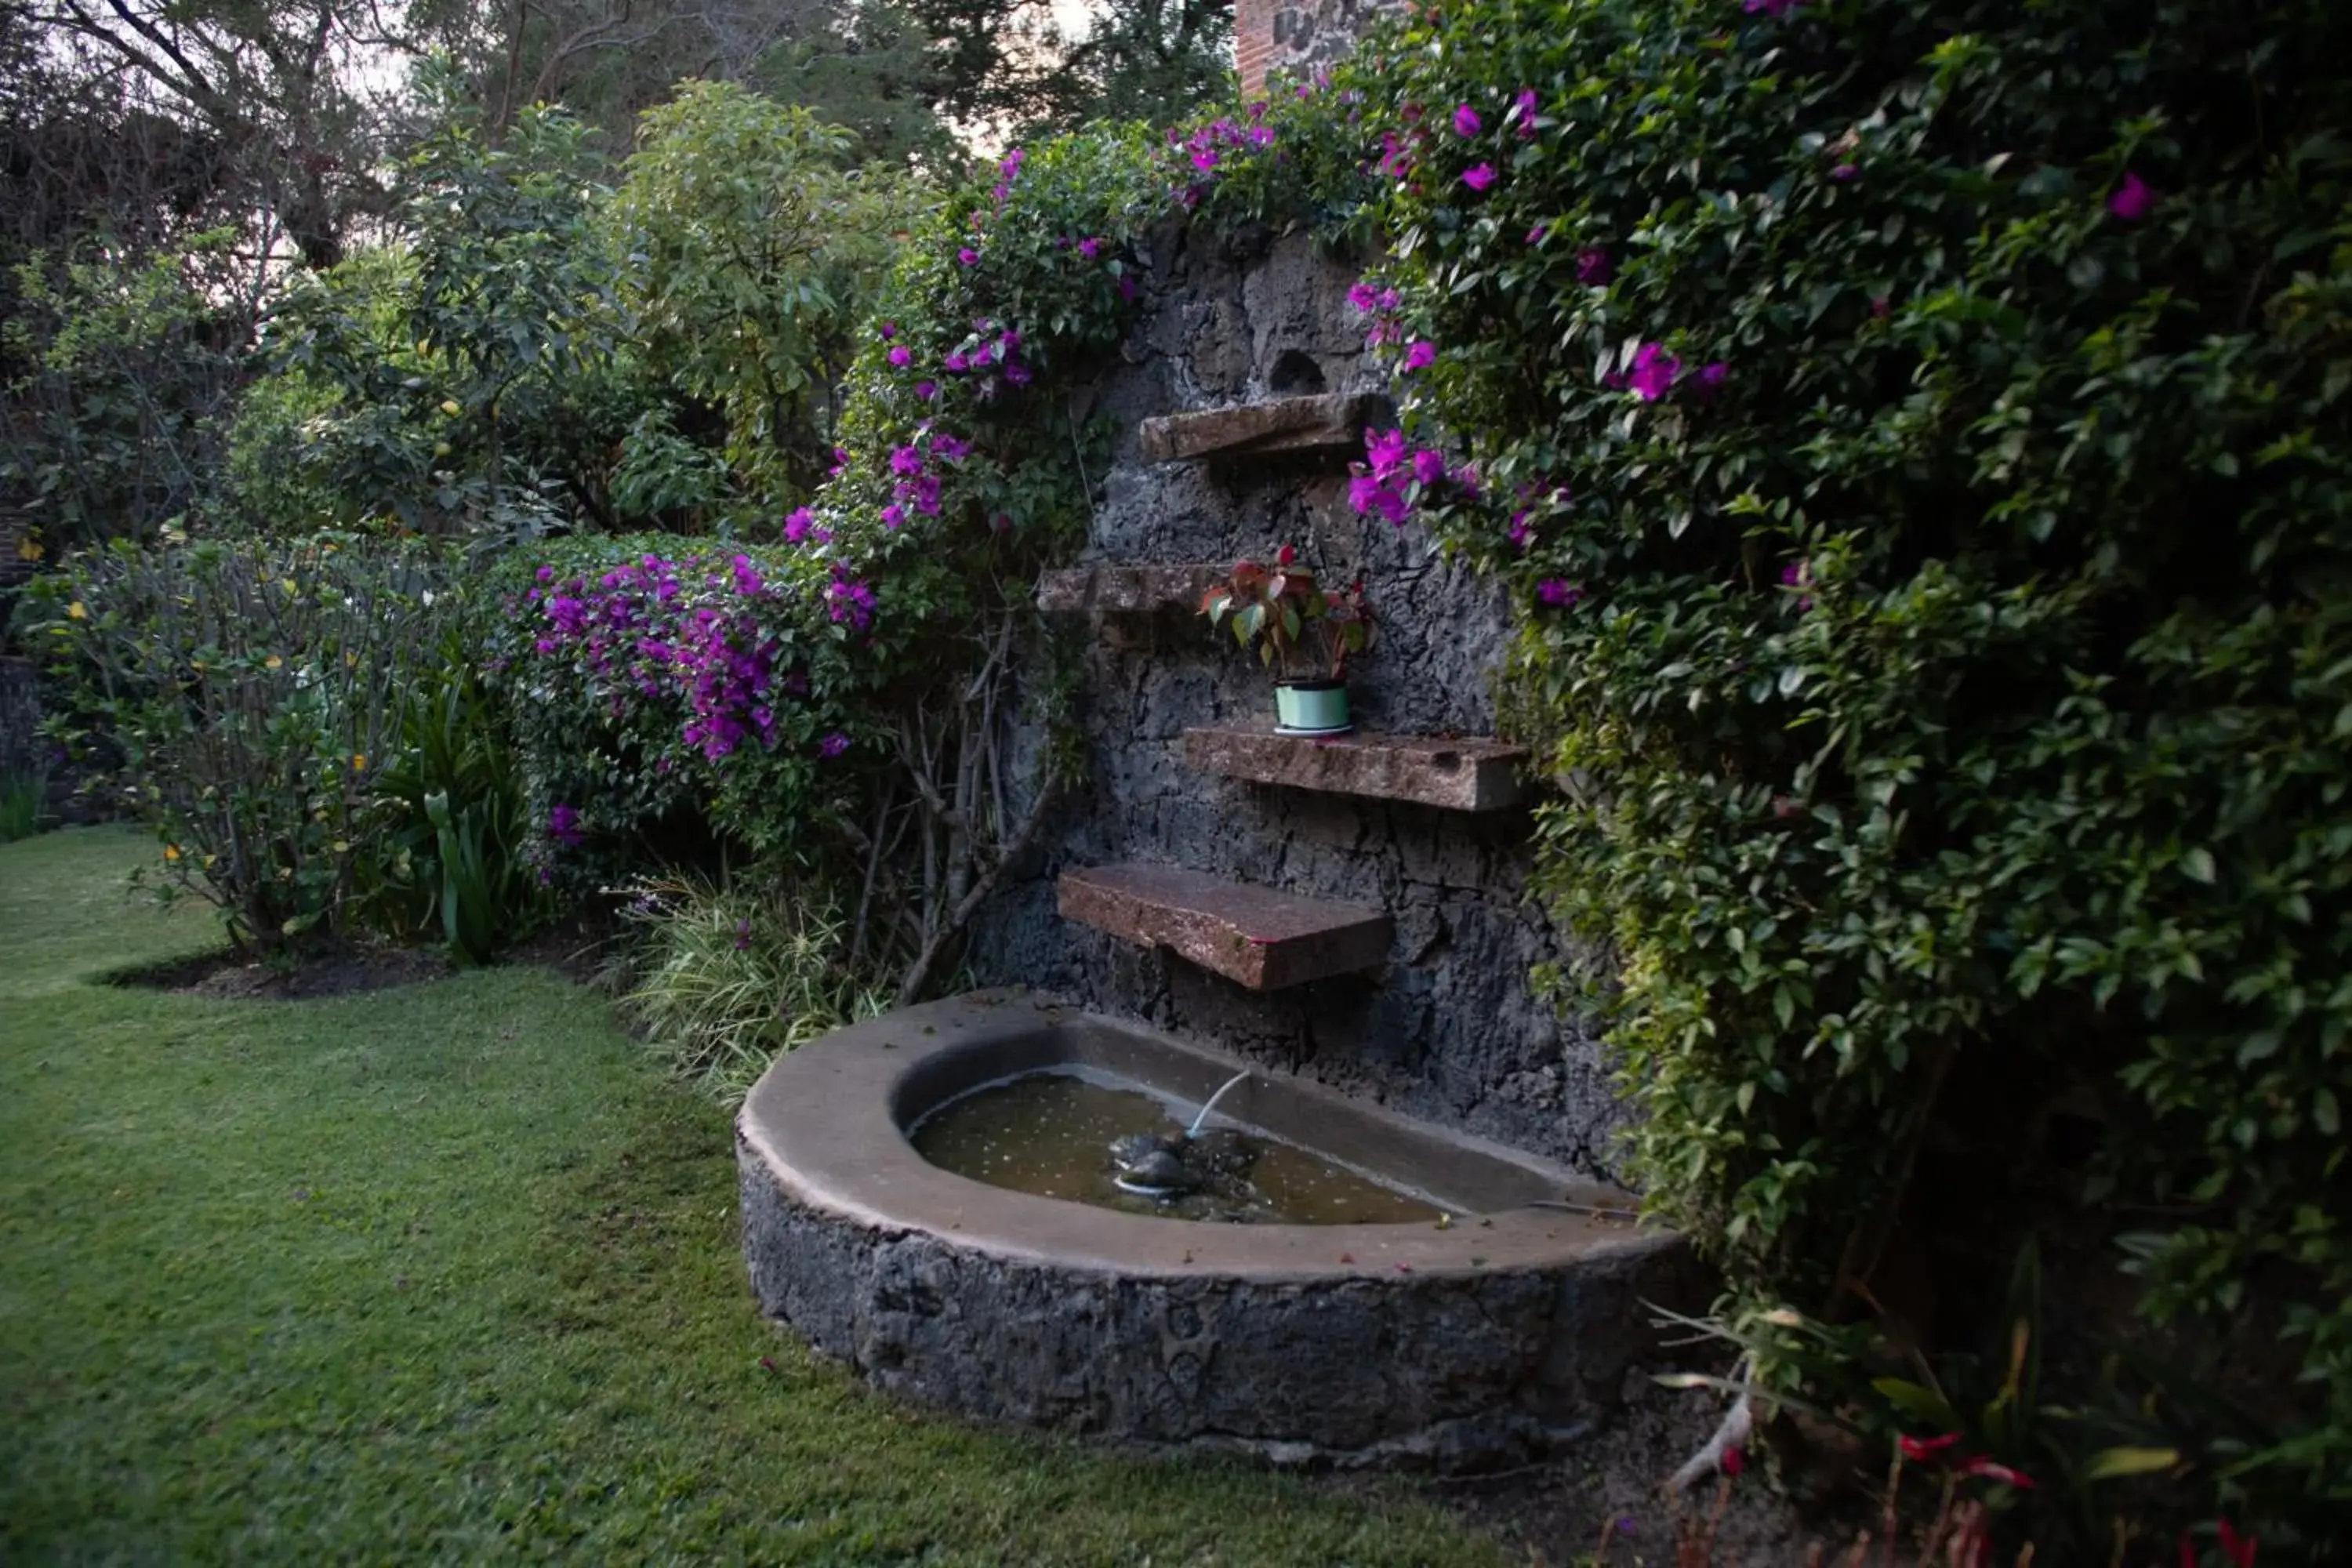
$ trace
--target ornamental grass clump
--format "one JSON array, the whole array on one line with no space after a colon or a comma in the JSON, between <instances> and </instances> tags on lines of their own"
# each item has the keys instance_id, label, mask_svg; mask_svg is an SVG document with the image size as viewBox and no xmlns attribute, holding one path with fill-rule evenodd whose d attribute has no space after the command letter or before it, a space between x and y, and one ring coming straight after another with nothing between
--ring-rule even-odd
<instances>
[{"instance_id":1,"label":"ornamental grass clump","mask_svg":"<svg viewBox=\"0 0 2352 1568\"><path fill-rule=\"evenodd\" d=\"M2267 1562L2352 1555L2352 1187L2343 1118L2352 1093L2352 10L2332 0L2059 0L2032 6L1895 0L1507 0L1424 8L1389 26L1350 72L1391 250L1373 304L1388 342L1433 346L1401 382L1406 430L1455 432L1479 476L1478 493L1413 496L1415 521L1511 585L1523 616L1506 669L1506 714L1566 789L1539 816L1537 893L1585 941L1587 996L1606 1012L1637 1120L1630 1151L1655 1212L1697 1238L1749 1307L1874 1315L1911 1276L1954 1321L2020 1230L2064 1226L2084 1300L2120 1268L2180 1366L2245 1393L2208 1411L2155 1505L2258 1524ZM2225 1363L2231 1331L2252 1318L2277 1351Z\"/></svg>"},{"instance_id":2,"label":"ornamental grass clump","mask_svg":"<svg viewBox=\"0 0 2352 1568\"><path fill-rule=\"evenodd\" d=\"M845 926L822 902L810 902L788 882L743 872L724 889L700 880L669 879L639 884L623 911L638 942L622 962L629 981L622 1004L653 1053L677 1076L732 1104L778 1056L845 1023L880 1012L887 994L858 984L845 963Z\"/></svg>"}]
</instances>

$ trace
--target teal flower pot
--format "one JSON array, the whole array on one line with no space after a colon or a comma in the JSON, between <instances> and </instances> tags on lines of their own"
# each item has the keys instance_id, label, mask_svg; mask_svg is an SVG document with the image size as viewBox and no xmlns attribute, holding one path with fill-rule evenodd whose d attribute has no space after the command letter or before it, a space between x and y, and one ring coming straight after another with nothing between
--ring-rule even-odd
<instances>
[{"instance_id":1,"label":"teal flower pot","mask_svg":"<svg viewBox=\"0 0 2352 1568\"><path fill-rule=\"evenodd\" d=\"M1276 688L1277 732L1296 734L1334 734L1346 732L1351 728L1347 689L1343 681L1328 679L1278 681Z\"/></svg>"}]
</instances>

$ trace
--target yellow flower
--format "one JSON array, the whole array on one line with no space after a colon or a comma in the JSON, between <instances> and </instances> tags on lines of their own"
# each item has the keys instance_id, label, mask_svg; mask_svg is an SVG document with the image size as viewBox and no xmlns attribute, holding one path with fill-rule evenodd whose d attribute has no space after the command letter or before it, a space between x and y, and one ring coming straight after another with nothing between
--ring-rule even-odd
<instances>
[{"instance_id":1,"label":"yellow flower","mask_svg":"<svg viewBox=\"0 0 2352 1568\"><path fill-rule=\"evenodd\" d=\"M440 405L440 409L446 416L456 416L462 412L461 405L454 400L445 400Z\"/></svg>"},{"instance_id":2,"label":"yellow flower","mask_svg":"<svg viewBox=\"0 0 2352 1568\"><path fill-rule=\"evenodd\" d=\"M69 618L76 620L86 619L88 612L84 604L77 600L68 605L67 613Z\"/></svg>"},{"instance_id":3,"label":"yellow flower","mask_svg":"<svg viewBox=\"0 0 2352 1568\"><path fill-rule=\"evenodd\" d=\"M167 844L164 847L164 857L168 862L175 862L181 858L182 852L176 845Z\"/></svg>"},{"instance_id":4,"label":"yellow flower","mask_svg":"<svg viewBox=\"0 0 2352 1568\"><path fill-rule=\"evenodd\" d=\"M283 660L280 656L273 654L265 658L265 668L273 670L282 668Z\"/></svg>"},{"instance_id":5,"label":"yellow flower","mask_svg":"<svg viewBox=\"0 0 2352 1568\"><path fill-rule=\"evenodd\" d=\"M352 755L352 764L354 772L365 772L367 765L367 759L364 753L356 753Z\"/></svg>"},{"instance_id":6,"label":"yellow flower","mask_svg":"<svg viewBox=\"0 0 2352 1568\"><path fill-rule=\"evenodd\" d=\"M30 562L41 559L44 552L43 546L29 535L19 542L17 553L21 559Z\"/></svg>"}]
</instances>

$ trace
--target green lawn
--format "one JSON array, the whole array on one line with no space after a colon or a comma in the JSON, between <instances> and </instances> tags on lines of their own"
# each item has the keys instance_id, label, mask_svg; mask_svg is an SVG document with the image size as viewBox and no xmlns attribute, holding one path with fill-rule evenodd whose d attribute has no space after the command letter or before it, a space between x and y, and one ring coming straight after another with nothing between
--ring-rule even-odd
<instances>
[{"instance_id":1,"label":"green lawn","mask_svg":"<svg viewBox=\"0 0 2352 1568\"><path fill-rule=\"evenodd\" d=\"M1239 1468L1153 1463L915 1414L867 1393L757 1318L740 1273L726 1118L648 1072L595 997L541 970L486 971L396 991L306 1003L213 1001L104 985L105 971L204 949L214 929L203 914L164 919L121 884L148 846L126 834L79 830L0 847L0 1561L297 1562L559 1558L573 1562L1326 1563L1500 1562L1499 1548L1400 1491L1378 1506Z\"/></svg>"}]
</instances>

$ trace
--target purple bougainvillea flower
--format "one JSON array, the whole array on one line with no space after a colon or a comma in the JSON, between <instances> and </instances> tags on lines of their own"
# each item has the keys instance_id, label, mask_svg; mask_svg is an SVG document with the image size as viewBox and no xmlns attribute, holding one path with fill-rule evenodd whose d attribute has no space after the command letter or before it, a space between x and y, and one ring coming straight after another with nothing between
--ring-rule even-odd
<instances>
[{"instance_id":1,"label":"purple bougainvillea flower","mask_svg":"<svg viewBox=\"0 0 2352 1568\"><path fill-rule=\"evenodd\" d=\"M1079 242L1077 247L1082 257L1087 259L1095 259L1099 256L1103 241L1096 237L1086 237Z\"/></svg>"},{"instance_id":2,"label":"purple bougainvillea flower","mask_svg":"<svg viewBox=\"0 0 2352 1568\"><path fill-rule=\"evenodd\" d=\"M1465 103L1458 106L1454 112L1452 119L1453 127L1456 134L1466 139L1477 136L1483 129L1483 122L1476 111Z\"/></svg>"},{"instance_id":3,"label":"purple bougainvillea flower","mask_svg":"<svg viewBox=\"0 0 2352 1568\"><path fill-rule=\"evenodd\" d=\"M950 435L942 434L935 437L932 443L932 450L935 455L947 461L960 461L970 454L970 444Z\"/></svg>"},{"instance_id":4,"label":"purple bougainvillea flower","mask_svg":"<svg viewBox=\"0 0 2352 1568\"><path fill-rule=\"evenodd\" d=\"M1506 537L1514 547L1523 552L1528 547L1532 537L1532 527L1529 521L1529 511L1524 509L1512 513Z\"/></svg>"},{"instance_id":5,"label":"purple bougainvillea flower","mask_svg":"<svg viewBox=\"0 0 2352 1568\"><path fill-rule=\"evenodd\" d=\"M909 364L912 357L911 351L904 345L895 345L888 350L887 357L890 365L902 368Z\"/></svg>"},{"instance_id":6,"label":"purple bougainvillea flower","mask_svg":"<svg viewBox=\"0 0 2352 1568\"><path fill-rule=\"evenodd\" d=\"M910 476L919 473L923 467L922 453L911 444L894 449L889 459L889 467L896 474Z\"/></svg>"},{"instance_id":7,"label":"purple bougainvillea flower","mask_svg":"<svg viewBox=\"0 0 2352 1568\"><path fill-rule=\"evenodd\" d=\"M1465 172L1462 177L1463 183L1478 192L1484 192L1494 184L1497 176L1493 164L1482 163Z\"/></svg>"},{"instance_id":8,"label":"purple bougainvillea flower","mask_svg":"<svg viewBox=\"0 0 2352 1568\"><path fill-rule=\"evenodd\" d=\"M1585 596L1585 590L1560 578L1545 578L1537 584L1537 597L1541 604L1549 607L1565 609L1572 607Z\"/></svg>"},{"instance_id":9,"label":"purple bougainvillea flower","mask_svg":"<svg viewBox=\"0 0 2352 1568\"><path fill-rule=\"evenodd\" d=\"M1801 591L1811 586L1811 583L1809 562L1800 561L1784 565L1779 577L1782 586ZM1810 611L1813 602L1811 594L1801 592L1795 605L1800 613Z\"/></svg>"},{"instance_id":10,"label":"purple bougainvillea flower","mask_svg":"<svg viewBox=\"0 0 2352 1568\"><path fill-rule=\"evenodd\" d=\"M1841 163L1831 169L1830 177L1833 182L1843 183L1850 182L1859 174L1858 165L1852 163Z\"/></svg>"},{"instance_id":11,"label":"purple bougainvillea flower","mask_svg":"<svg viewBox=\"0 0 2352 1568\"><path fill-rule=\"evenodd\" d=\"M1656 402L1670 390L1680 373L1681 365L1679 360L1668 354L1661 344L1643 344L1637 353L1626 382L1638 399L1646 402Z\"/></svg>"},{"instance_id":12,"label":"purple bougainvillea flower","mask_svg":"<svg viewBox=\"0 0 2352 1568\"><path fill-rule=\"evenodd\" d=\"M969 368L969 361L966 355L959 352L950 353L944 358L943 364L945 369L950 373L959 374L966 373Z\"/></svg>"},{"instance_id":13,"label":"purple bougainvillea flower","mask_svg":"<svg viewBox=\"0 0 2352 1568\"><path fill-rule=\"evenodd\" d=\"M890 322L883 322L878 329L879 336L886 341L891 340L895 337L897 331L895 324Z\"/></svg>"},{"instance_id":14,"label":"purple bougainvillea flower","mask_svg":"<svg viewBox=\"0 0 2352 1568\"><path fill-rule=\"evenodd\" d=\"M580 815L575 807L566 804L556 804L551 810L548 821L548 831L551 837L568 847L576 847L584 841Z\"/></svg>"},{"instance_id":15,"label":"purple bougainvillea flower","mask_svg":"<svg viewBox=\"0 0 2352 1568\"><path fill-rule=\"evenodd\" d=\"M1533 139L1538 133L1535 122L1539 108L1538 94L1531 89L1522 89L1516 96L1512 113L1518 133L1524 138Z\"/></svg>"},{"instance_id":16,"label":"purple bougainvillea flower","mask_svg":"<svg viewBox=\"0 0 2352 1568\"><path fill-rule=\"evenodd\" d=\"M1724 385L1727 378L1727 364L1719 361L1707 363L1696 374L1696 383L1702 396L1711 396Z\"/></svg>"},{"instance_id":17,"label":"purple bougainvillea flower","mask_svg":"<svg viewBox=\"0 0 2352 1568\"><path fill-rule=\"evenodd\" d=\"M1118 280L1117 286L1118 294L1123 301L1133 302L1139 296L1139 289L1131 277L1122 274Z\"/></svg>"},{"instance_id":18,"label":"purple bougainvillea flower","mask_svg":"<svg viewBox=\"0 0 2352 1568\"><path fill-rule=\"evenodd\" d=\"M880 519L886 529L894 531L901 525L905 517L904 507L894 502L884 507L880 514Z\"/></svg>"},{"instance_id":19,"label":"purple bougainvillea flower","mask_svg":"<svg viewBox=\"0 0 2352 1568\"><path fill-rule=\"evenodd\" d=\"M2158 192L2135 173L2126 171L2119 186L2107 199L2107 209L2121 221L2137 223L2149 215L2158 198Z\"/></svg>"},{"instance_id":20,"label":"purple bougainvillea flower","mask_svg":"<svg viewBox=\"0 0 2352 1568\"><path fill-rule=\"evenodd\" d=\"M1443 454L1435 449L1424 448L1414 452L1412 461L1413 479L1425 488L1434 485L1446 477L1446 467Z\"/></svg>"},{"instance_id":21,"label":"purple bougainvillea flower","mask_svg":"<svg viewBox=\"0 0 2352 1568\"><path fill-rule=\"evenodd\" d=\"M1378 293L1370 283L1360 279L1347 292L1347 300L1358 311L1370 313L1378 309ZM542 573L551 576L551 568L542 568Z\"/></svg>"},{"instance_id":22,"label":"purple bougainvillea flower","mask_svg":"<svg viewBox=\"0 0 2352 1568\"><path fill-rule=\"evenodd\" d=\"M1593 247L1580 250L1576 264L1576 276L1580 283L1591 287L1604 287L1613 279L1614 268L1613 258L1604 247Z\"/></svg>"},{"instance_id":23,"label":"purple bougainvillea flower","mask_svg":"<svg viewBox=\"0 0 2352 1568\"><path fill-rule=\"evenodd\" d=\"M1525 243L1531 247L1539 246L1547 237L1549 232L1549 226L1539 224L1530 228L1525 237Z\"/></svg>"},{"instance_id":24,"label":"purple bougainvillea flower","mask_svg":"<svg viewBox=\"0 0 2352 1568\"><path fill-rule=\"evenodd\" d=\"M1780 18L1796 9L1800 0L1745 0L1744 10L1748 14L1762 14L1776 19Z\"/></svg>"},{"instance_id":25,"label":"purple bougainvillea flower","mask_svg":"<svg viewBox=\"0 0 2352 1568\"><path fill-rule=\"evenodd\" d=\"M1402 494L1378 476L1360 473L1350 479L1349 499L1352 510L1360 515L1377 513L1396 525L1402 526L1410 510Z\"/></svg>"},{"instance_id":26,"label":"purple bougainvillea flower","mask_svg":"<svg viewBox=\"0 0 2352 1568\"><path fill-rule=\"evenodd\" d=\"M1372 475L1384 480L1401 468L1406 460L1406 440L1402 429L1367 432L1366 449Z\"/></svg>"},{"instance_id":27,"label":"purple bougainvillea flower","mask_svg":"<svg viewBox=\"0 0 2352 1568\"><path fill-rule=\"evenodd\" d=\"M833 731L824 736L819 743L818 750L820 755L828 759L837 757L848 750L851 743L849 739L844 732Z\"/></svg>"},{"instance_id":28,"label":"purple bougainvillea flower","mask_svg":"<svg viewBox=\"0 0 2352 1568\"><path fill-rule=\"evenodd\" d=\"M961 265L968 268L976 266L980 259L979 252L969 247L959 247L956 258Z\"/></svg>"},{"instance_id":29,"label":"purple bougainvillea flower","mask_svg":"<svg viewBox=\"0 0 2352 1568\"><path fill-rule=\"evenodd\" d=\"M541 565L537 570L535 575L538 582L546 583L552 581L555 575L554 568L551 565Z\"/></svg>"},{"instance_id":30,"label":"purple bougainvillea flower","mask_svg":"<svg viewBox=\"0 0 2352 1568\"><path fill-rule=\"evenodd\" d=\"M1005 363L1003 375L1009 385L1019 386L1028 384L1034 377L1030 367L1016 362Z\"/></svg>"},{"instance_id":31,"label":"purple bougainvillea flower","mask_svg":"<svg viewBox=\"0 0 2352 1568\"><path fill-rule=\"evenodd\" d=\"M1425 367L1433 363L1437 356L1435 344L1428 340L1417 340L1409 346L1402 365L1402 372L1408 374Z\"/></svg>"},{"instance_id":32,"label":"purple bougainvillea flower","mask_svg":"<svg viewBox=\"0 0 2352 1568\"><path fill-rule=\"evenodd\" d=\"M914 389L918 398L928 402L936 396L938 390L937 384L933 381L926 379L918 382Z\"/></svg>"}]
</instances>

